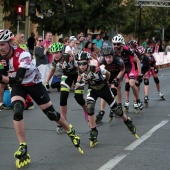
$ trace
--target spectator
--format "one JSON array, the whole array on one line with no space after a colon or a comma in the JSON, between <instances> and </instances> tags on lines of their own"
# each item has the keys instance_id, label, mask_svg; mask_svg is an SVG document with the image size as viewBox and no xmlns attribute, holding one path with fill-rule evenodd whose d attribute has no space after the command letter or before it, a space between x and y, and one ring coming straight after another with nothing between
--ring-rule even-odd
<instances>
[{"instance_id":1,"label":"spectator","mask_svg":"<svg viewBox=\"0 0 170 170\"><path fill-rule=\"evenodd\" d=\"M21 48L26 51L29 51L25 41L25 37L24 34L20 33L16 34L16 35L13 42L14 44L15 45Z\"/></svg>"},{"instance_id":2,"label":"spectator","mask_svg":"<svg viewBox=\"0 0 170 170\"><path fill-rule=\"evenodd\" d=\"M74 48L75 44L75 40L76 41L78 40L74 37L76 36L70 36L69 40L69 44L67 45L65 49L65 53L67 53L71 55L71 56L75 56L75 46Z\"/></svg>"},{"instance_id":3,"label":"spectator","mask_svg":"<svg viewBox=\"0 0 170 170\"><path fill-rule=\"evenodd\" d=\"M42 42L43 42L42 36L37 36L36 39L36 45L35 50L34 54L35 52L36 66L39 67L41 65L47 65L48 64L47 51L47 47L46 49L42 46Z\"/></svg>"},{"instance_id":4,"label":"spectator","mask_svg":"<svg viewBox=\"0 0 170 170\"><path fill-rule=\"evenodd\" d=\"M149 39L147 37L144 42L143 41L142 46L146 49L148 47L148 43Z\"/></svg>"},{"instance_id":5,"label":"spectator","mask_svg":"<svg viewBox=\"0 0 170 170\"><path fill-rule=\"evenodd\" d=\"M69 43L69 37L65 37L63 40L64 50L64 52L66 47Z\"/></svg>"},{"instance_id":6,"label":"spectator","mask_svg":"<svg viewBox=\"0 0 170 170\"><path fill-rule=\"evenodd\" d=\"M4 102L3 104L3 98L5 89L7 88L7 84L1 81L0 82L0 110L6 110L10 108L6 106ZM8 60L7 60L2 56L0 54L0 74L6 76L8 75L8 66L9 68L8 64Z\"/></svg>"},{"instance_id":7,"label":"spectator","mask_svg":"<svg viewBox=\"0 0 170 170\"><path fill-rule=\"evenodd\" d=\"M99 33L98 35L97 33L96 38L91 42L96 43L97 48L100 49L101 49L102 43L101 35Z\"/></svg>"},{"instance_id":8,"label":"spectator","mask_svg":"<svg viewBox=\"0 0 170 170\"><path fill-rule=\"evenodd\" d=\"M52 58L53 60L52 54L49 53L49 49L52 43L52 33L51 32L47 32L45 38L46 39L42 42L42 46L45 46L43 47L48 49L47 53L48 52L47 56L48 58L48 63L52 63Z\"/></svg>"},{"instance_id":9,"label":"spectator","mask_svg":"<svg viewBox=\"0 0 170 170\"><path fill-rule=\"evenodd\" d=\"M83 45L84 47L87 42L92 42L92 35L90 33L86 35L88 36L84 39Z\"/></svg>"},{"instance_id":10,"label":"spectator","mask_svg":"<svg viewBox=\"0 0 170 170\"><path fill-rule=\"evenodd\" d=\"M35 37L34 39L35 35L33 32L32 32L30 37L28 38L27 43L28 48L30 53L31 53L32 56L33 54L35 43Z\"/></svg>"},{"instance_id":11,"label":"spectator","mask_svg":"<svg viewBox=\"0 0 170 170\"><path fill-rule=\"evenodd\" d=\"M112 46L112 44L109 40L109 36L108 35L104 35L106 36L103 38L103 41L102 46Z\"/></svg>"},{"instance_id":12,"label":"spectator","mask_svg":"<svg viewBox=\"0 0 170 170\"><path fill-rule=\"evenodd\" d=\"M170 42L169 40L165 48L165 53L166 55L169 51L170 53Z\"/></svg>"},{"instance_id":13,"label":"spectator","mask_svg":"<svg viewBox=\"0 0 170 170\"><path fill-rule=\"evenodd\" d=\"M158 53L159 51L160 45L160 41L159 40L155 43L154 48L154 53Z\"/></svg>"},{"instance_id":14,"label":"spectator","mask_svg":"<svg viewBox=\"0 0 170 170\"><path fill-rule=\"evenodd\" d=\"M91 54L92 44L91 42L86 42L85 46L84 47L84 51L89 52L87 53Z\"/></svg>"},{"instance_id":15,"label":"spectator","mask_svg":"<svg viewBox=\"0 0 170 170\"><path fill-rule=\"evenodd\" d=\"M78 39L80 43L78 48L80 52L81 50L82 52L84 45L83 46L84 43L84 36L79 36L79 39Z\"/></svg>"}]
</instances>

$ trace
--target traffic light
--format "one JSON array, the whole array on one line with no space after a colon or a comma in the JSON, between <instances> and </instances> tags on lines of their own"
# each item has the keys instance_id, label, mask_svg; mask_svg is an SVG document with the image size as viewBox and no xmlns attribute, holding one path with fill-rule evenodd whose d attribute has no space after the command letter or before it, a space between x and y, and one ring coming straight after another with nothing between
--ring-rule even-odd
<instances>
[{"instance_id":1,"label":"traffic light","mask_svg":"<svg viewBox=\"0 0 170 170\"><path fill-rule=\"evenodd\" d=\"M35 15L36 14L36 10L35 3L33 2L29 2L29 6L28 15L30 16L31 15Z\"/></svg>"},{"instance_id":2,"label":"traffic light","mask_svg":"<svg viewBox=\"0 0 170 170\"><path fill-rule=\"evenodd\" d=\"M24 9L22 5L17 5L16 8L16 13L20 15L23 15L24 13Z\"/></svg>"}]
</instances>

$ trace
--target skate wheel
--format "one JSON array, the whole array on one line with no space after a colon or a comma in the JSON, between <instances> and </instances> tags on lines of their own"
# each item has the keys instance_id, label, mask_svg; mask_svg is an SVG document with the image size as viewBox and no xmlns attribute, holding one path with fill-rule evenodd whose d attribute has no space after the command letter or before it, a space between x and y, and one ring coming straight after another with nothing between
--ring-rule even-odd
<instances>
[{"instance_id":1,"label":"skate wheel","mask_svg":"<svg viewBox=\"0 0 170 170\"><path fill-rule=\"evenodd\" d=\"M148 108L149 105L147 104L149 103L145 103L145 108Z\"/></svg>"},{"instance_id":2,"label":"skate wheel","mask_svg":"<svg viewBox=\"0 0 170 170\"><path fill-rule=\"evenodd\" d=\"M97 145L98 143L98 141L90 141L90 148L91 148Z\"/></svg>"},{"instance_id":3,"label":"skate wheel","mask_svg":"<svg viewBox=\"0 0 170 170\"><path fill-rule=\"evenodd\" d=\"M109 122L110 124L113 120L113 116L112 118L110 118Z\"/></svg>"},{"instance_id":4,"label":"skate wheel","mask_svg":"<svg viewBox=\"0 0 170 170\"><path fill-rule=\"evenodd\" d=\"M136 134L133 135L138 139L139 139L139 136Z\"/></svg>"},{"instance_id":5,"label":"skate wheel","mask_svg":"<svg viewBox=\"0 0 170 170\"><path fill-rule=\"evenodd\" d=\"M127 109L125 107L123 111L126 113L128 113L130 111Z\"/></svg>"},{"instance_id":6,"label":"skate wheel","mask_svg":"<svg viewBox=\"0 0 170 170\"><path fill-rule=\"evenodd\" d=\"M78 147L78 151L82 154L84 154L84 151L80 148L82 147Z\"/></svg>"},{"instance_id":7,"label":"skate wheel","mask_svg":"<svg viewBox=\"0 0 170 170\"><path fill-rule=\"evenodd\" d=\"M136 109L134 110L136 114L138 113L138 109Z\"/></svg>"}]
</instances>

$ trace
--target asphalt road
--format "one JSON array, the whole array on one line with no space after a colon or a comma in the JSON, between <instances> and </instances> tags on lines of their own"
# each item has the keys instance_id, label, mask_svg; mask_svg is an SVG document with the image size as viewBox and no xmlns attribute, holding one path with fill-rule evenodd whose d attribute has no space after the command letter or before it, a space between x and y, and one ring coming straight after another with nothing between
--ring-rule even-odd
<instances>
[{"instance_id":1,"label":"asphalt road","mask_svg":"<svg viewBox=\"0 0 170 170\"><path fill-rule=\"evenodd\" d=\"M133 97L131 94L130 111L128 115L132 118L137 128L138 133L140 137L138 140L130 133L120 118L113 119L113 123L109 124L109 107L107 106L102 125L98 126L99 134L98 138L99 143L96 147L92 148L89 147L89 133L90 129L84 119L82 110L74 99L74 93L71 91L68 102L68 122L72 123L77 132L81 137L81 145L84 150L84 155L81 155L71 142L71 141L66 134L56 134L56 125L54 122L50 122L44 114L40 110L36 104L35 109L23 112L26 125L26 132L28 148L28 151L31 157L31 164L21 169L38 170L107 170L111 169L118 170L170 170L170 125L169 121L170 117L170 89L169 91L170 83L170 68L160 70L159 75L162 91L165 95L166 101L161 101L158 96L156 91L156 87L152 78L150 80L149 108L144 109L143 114L135 114L132 106L133 102ZM15 159L13 156L14 152L18 149L18 143L13 126L12 120L13 116L12 110L6 111L0 111L0 170L12 170L16 169L15 164ZM53 90L50 94L51 99L58 111L59 109L59 92ZM98 99L96 106L96 114L100 109L100 100ZM143 84L141 87L141 98L143 101ZM123 103L124 101L124 92L123 94ZM124 90L124 84L122 89Z\"/></svg>"}]
</instances>

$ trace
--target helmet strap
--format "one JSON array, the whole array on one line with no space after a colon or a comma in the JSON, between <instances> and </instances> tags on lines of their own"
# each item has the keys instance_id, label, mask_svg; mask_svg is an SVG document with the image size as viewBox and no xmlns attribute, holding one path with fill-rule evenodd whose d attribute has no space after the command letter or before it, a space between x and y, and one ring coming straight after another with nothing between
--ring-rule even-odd
<instances>
[{"instance_id":1,"label":"helmet strap","mask_svg":"<svg viewBox=\"0 0 170 170\"><path fill-rule=\"evenodd\" d=\"M13 50L12 53L11 57L12 55L13 57L14 51L14 50L9 43L10 42L7 42L10 48L8 52L5 56L2 56L6 58L8 56L11 51L12 50Z\"/></svg>"}]
</instances>

